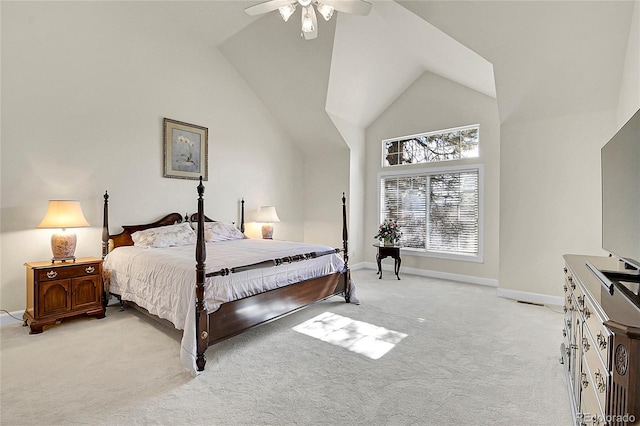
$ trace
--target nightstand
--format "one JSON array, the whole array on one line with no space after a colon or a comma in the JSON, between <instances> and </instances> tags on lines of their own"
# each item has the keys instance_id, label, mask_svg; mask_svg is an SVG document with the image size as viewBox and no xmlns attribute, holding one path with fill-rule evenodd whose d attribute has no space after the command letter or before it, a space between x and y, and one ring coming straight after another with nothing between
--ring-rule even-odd
<instances>
[{"instance_id":1,"label":"nightstand","mask_svg":"<svg viewBox=\"0 0 640 426\"><path fill-rule=\"evenodd\" d=\"M54 324L60 319L86 314L102 318L106 317L103 302L102 259L97 258L79 258L75 262L53 263L46 261L25 263L26 271L26 309L22 319L31 327L30 335L42 333L44 325Z\"/></svg>"}]
</instances>

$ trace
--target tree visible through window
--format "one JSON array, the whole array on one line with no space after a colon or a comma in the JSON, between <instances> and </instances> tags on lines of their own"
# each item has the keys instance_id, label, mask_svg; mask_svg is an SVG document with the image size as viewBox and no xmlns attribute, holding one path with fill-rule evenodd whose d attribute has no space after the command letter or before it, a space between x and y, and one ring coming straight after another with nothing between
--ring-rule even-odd
<instances>
[{"instance_id":1,"label":"tree visible through window","mask_svg":"<svg viewBox=\"0 0 640 426\"><path fill-rule=\"evenodd\" d=\"M383 141L383 163L384 167L391 166L413 164L418 164L457 159L478 157L479 133L479 127L475 125L448 130L424 133L417 135L391 139Z\"/></svg>"},{"instance_id":2,"label":"tree visible through window","mask_svg":"<svg viewBox=\"0 0 640 426\"><path fill-rule=\"evenodd\" d=\"M461 127L384 140L382 152L382 167L395 167L395 171L388 171L380 173L380 221L388 219L397 221L403 232L400 242L403 247L415 249L436 256L478 261L482 261L481 244L481 205L482 165L455 165L450 167L422 168L408 167L401 171L402 166L439 163L479 156L479 125Z\"/></svg>"},{"instance_id":3,"label":"tree visible through window","mask_svg":"<svg viewBox=\"0 0 640 426\"><path fill-rule=\"evenodd\" d=\"M425 172L400 176L396 175L382 176L380 181L381 187L381 219L396 219L402 230L401 244L405 247L425 250L429 252L479 256L479 193L480 171L478 167L467 170L431 173Z\"/></svg>"}]
</instances>

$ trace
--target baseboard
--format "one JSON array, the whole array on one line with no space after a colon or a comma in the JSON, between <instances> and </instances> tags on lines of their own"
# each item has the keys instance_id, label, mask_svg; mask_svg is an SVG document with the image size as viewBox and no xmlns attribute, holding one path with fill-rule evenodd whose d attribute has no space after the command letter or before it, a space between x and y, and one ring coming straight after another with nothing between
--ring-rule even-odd
<instances>
[{"instance_id":1,"label":"baseboard","mask_svg":"<svg viewBox=\"0 0 640 426\"><path fill-rule=\"evenodd\" d=\"M486 278L443 272L413 268L401 267L400 276L404 273L421 276L468 283L493 287L498 287L498 280ZM365 262L365 268L377 270L377 264L370 262ZM383 265L382 266L383 271L389 271L393 274L394 269L393 265Z\"/></svg>"},{"instance_id":2,"label":"baseboard","mask_svg":"<svg viewBox=\"0 0 640 426\"><path fill-rule=\"evenodd\" d=\"M563 306L565 300L561 297L549 295L498 288L498 280L457 274L428 270L401 267L400 274L405 273L415 275L481 285L496 287L498 296L519 301L538 304L556 306ZM377 270L377 264L370 262L359 263L360 269L365 268ZM393 273L393 265L386 265L382 264L383 271L389 271Z\"/></svg>"},{"instance_id":3,"label":"baseboard","mask_svg":"<svg viewBox=\"0 0 640 426\"><path fill-rule=\"evenodd\" d=\"M367 267L365 262L361 262L353 265L349 265L349 269L353 271L357 270L364 269Z\"/></svg>"},{"instance_id":4,"label":"baseboard","mask_svg":"<svg viewBox=\"0 0 640 426\"><path fill-rule=\"evenodd\" d=\"M10 313L13 317L8 314L4 312L0 314L0 326L4 326L9 325L18 324L23 322L22 319L15 319L18 318L22 318L22 313L23 315L24 311L15 311ZM15 317L17 318L12 318Z\"/></svg>"},{"instance_id":5,"label":"baseboard","mask_svg":"<svg viewBox=\"0 0 640 426\"><path fill-rule=\"evenodd\" d=\"M565 300L561 297L548 295L536 293L526 292L501 288L498 288L497 291L498 296L519 301L538 304L559 306L563 306Z\"/></svg>"}]
</instances>

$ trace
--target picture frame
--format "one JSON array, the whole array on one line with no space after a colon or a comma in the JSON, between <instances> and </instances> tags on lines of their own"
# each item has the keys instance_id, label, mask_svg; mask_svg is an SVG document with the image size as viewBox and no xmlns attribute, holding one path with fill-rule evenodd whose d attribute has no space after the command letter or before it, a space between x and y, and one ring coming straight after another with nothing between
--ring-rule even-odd
<instances>
[{"instance_id":1,"label":"picture frame","mask_svg":"<svg viewBox=\"0 0 640 426\"><path fill-rule=\"evenodd\" d=\"M204 181L208 181L208 128L167 118L163 118L163 125L164 163L164 172L163 177L172 178L198 180L201 175Z\"/></svg>"}]
</instances>

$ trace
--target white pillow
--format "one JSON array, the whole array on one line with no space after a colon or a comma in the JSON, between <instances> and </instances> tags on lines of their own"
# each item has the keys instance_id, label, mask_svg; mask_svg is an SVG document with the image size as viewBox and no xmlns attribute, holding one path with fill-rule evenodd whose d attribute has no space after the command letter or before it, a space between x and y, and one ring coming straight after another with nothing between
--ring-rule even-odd
<instances>
[{"instance_id":1,"label":"white pillow","mask_svg":"<svg viewBox=\"0 0 640 426\"><path fill-rule=\"evenodd\" d=\"M232 224L220 222L205 222L205 240L208 242L215 242L241 239L245 238L244 234Z\"/></svg>"},{"instance_id":2,"label":"white pillow","mask_svg":"<svg viewBox=\"0 0 640 426\"><path fill-rule=\"evenodd\" d=\"M196 242L196 235L194 231L188 223L180 223L182 224L171 225L134 232L131 236L135 246L144 247L153 247L158 248L175 246L194 245Z\"/></svg>"}]
</instances>

